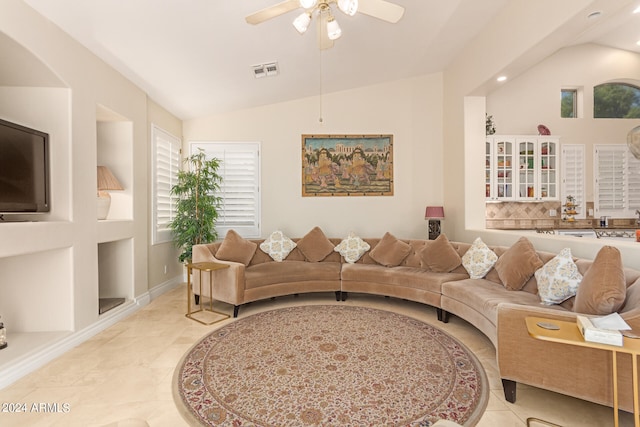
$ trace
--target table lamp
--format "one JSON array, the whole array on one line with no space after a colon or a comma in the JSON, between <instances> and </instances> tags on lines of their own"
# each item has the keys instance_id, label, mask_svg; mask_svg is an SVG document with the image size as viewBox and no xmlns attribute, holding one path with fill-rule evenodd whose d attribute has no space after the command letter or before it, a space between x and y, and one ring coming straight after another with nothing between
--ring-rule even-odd
<instances>
[{"instance_id":1,"label":"table lamp","mask_svg":"<svg viewBox=\"0 0 640 427\"><path fill-rule=\"evenodd\" d=\"M428 228L429 240L435 240L439 236L441 232L441 228L440 219L444 219L444 210L442 206L426 206L425 219L429 220Z\"/></svg>"},{"instance_id":2,"label":"table lamp","mask_svg":"<svg viewBox=\"0 0 640 427\"><path fill-rule=\"evenodd\" d=\"M111 201L111 197L107 190L122 190L124 189L116 178L106 166L97 166L97 179L98 201L97 207L98 217L99 220L103 220L107 218L109 212Z\"/></svg>"}]
</instances>

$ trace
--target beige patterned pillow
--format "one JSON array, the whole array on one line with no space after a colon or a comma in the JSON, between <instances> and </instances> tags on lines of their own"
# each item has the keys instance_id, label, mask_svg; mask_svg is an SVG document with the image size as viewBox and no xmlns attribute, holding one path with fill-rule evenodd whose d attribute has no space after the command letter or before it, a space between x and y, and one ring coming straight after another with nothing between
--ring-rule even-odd
<instances>
[{"instance_id":1,"label":"beige patterned pillow","mask_svg":"<svg viewBox=\"0 0 640 427\"><path fill-rule=\"evenodd\" d=\"M577 265L573 261L570 248L564 248L561 252L534 273L537 283L538 291L542 304L547 305L559 304L571 297L575 295L582 279L582 275L579 273Z\"/></svg>"},{"instance_id":2,"label":"beige patterned pillow","mask_svg":"<svg viewBox=\"0 0 640 427\"><path fill-rule=\"evenodd\" d=\"M472 245L462 257L462 264L472 279L477 279L484 278L495 264L498 258L498 257L479 237L475 239Z\"/></svg>"},{"instance_id":3,"label":"beige patterned pillow","mask_svg":"<svg viewBox=\"0 0 640 427\"><path fill-rule=\"evenodd\" d=\"M268 254L275 262L282 262L296 246L296 243L286 236L283 232L278 230L273 232L264 242L260 244L260 249Z\"/></svg>"},{"instance_id":4,"label":"beige patterned pillow","mask_svg":"<svg viewBox=\"0 0 640 427\"><path fill-rule=\"evenodd\" d=\"M364 253L370 249L370 245L359 237L352 231L348 233L348 237L341 241L333 250L340 253L347 263L354 263L360 259Z\"/></svg>"}]
</instances>

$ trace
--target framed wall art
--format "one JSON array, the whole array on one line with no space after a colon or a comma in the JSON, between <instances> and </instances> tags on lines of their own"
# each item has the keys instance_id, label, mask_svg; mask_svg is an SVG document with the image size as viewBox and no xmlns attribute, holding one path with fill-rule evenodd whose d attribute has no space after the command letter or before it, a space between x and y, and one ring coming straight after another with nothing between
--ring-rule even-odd
<instances>
[{"instance_id":1,"label":"framed wall art","mask_svg":"<svg viewBox=\"0 0 640 427\"><path fill-rule=\"evenodd\" d=\"M393 135L302 135L302 197L331 196L393 196Z\"/></svg>"}]
</instances>

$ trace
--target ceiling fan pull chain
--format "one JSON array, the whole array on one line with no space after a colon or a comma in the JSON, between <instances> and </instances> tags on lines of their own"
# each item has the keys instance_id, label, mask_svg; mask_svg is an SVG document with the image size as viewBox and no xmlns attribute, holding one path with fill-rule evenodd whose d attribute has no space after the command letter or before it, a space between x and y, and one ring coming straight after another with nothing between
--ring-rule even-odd
<instances>
[{"instance_id":1,"label":"ceiling fan pull chain","mask_svg":"<svg viewBox=\"0 0 640 427\"><path fill-rule=\"evenodd\" d=\"M323 125L323 98L322 100L323 94L323 72L322 68L323 58L323 50L321 49L318 51L320 52L319 75L319 93L320 91L319 98L319 123Z\"/></svg>"}]
</instances>

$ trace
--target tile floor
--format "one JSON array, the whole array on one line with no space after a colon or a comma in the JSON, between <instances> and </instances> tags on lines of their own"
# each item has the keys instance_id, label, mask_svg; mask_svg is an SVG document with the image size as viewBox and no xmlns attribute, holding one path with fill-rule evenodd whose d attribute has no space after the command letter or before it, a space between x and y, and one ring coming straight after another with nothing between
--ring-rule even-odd
<instances>
[{"instance_id":1,"label":"tile floor","mask_svg":"<svg viewBox=\"0 0 640 427\"><path fill-rule=\"evenodd\" d=\"M186 284L157 298L144 308L8 387L0 391L0 403L26 404L27 413L12 413L0 412L0 427L21 426L101 426L128 419L144 420L151 426L181 427L186 425L174 405L171 388L173 371L183 354L200 338L231 319L212 326L205 326L186 318ZM507 403L504 399L495 359L495 351L489 340L471 325L453 315L449 324L437 323L435 309L421 304L383 297L353 294L343 303L336 302L333 294L315 294L285 297L253 303L241 308L240 317L285 306L307 304L345 304L366 306L398 312L437 325L462 341L473 351L483 364L490 382L491 394L487 409L478 427L525 427L527 417L535 417L566 427L613 426L613 412L609 408L532 387L518 386L516 405ZM633 426L633 417L627 413L621 413L621 426ZM215 307L231 314L232 306L216 302ZM33 403L50 405L42 412L33 411Z\"/></svg>"}]
</instances>

